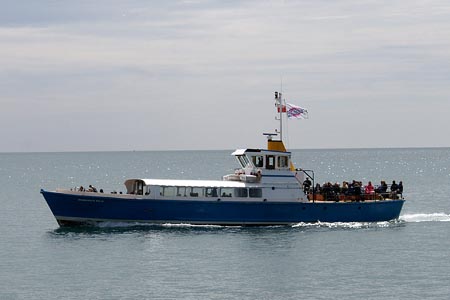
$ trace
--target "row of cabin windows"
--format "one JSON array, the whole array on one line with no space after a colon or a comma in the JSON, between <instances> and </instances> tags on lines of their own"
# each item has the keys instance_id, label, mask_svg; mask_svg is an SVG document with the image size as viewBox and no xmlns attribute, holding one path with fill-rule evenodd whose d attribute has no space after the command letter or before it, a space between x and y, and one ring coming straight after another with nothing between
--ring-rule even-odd
<instances>
[{"instance_id":1,"label":"row of cabin windows","mask_svg":"<svg viewBox=\"0 0 450 300\"><path fill-rule=\"evenodd\" d=\"M265 168L267 169L284 168L288 168L289 166L289 161L287 156L282 156L269 155L265 156ZM261 168L264 167L264 156L260 155L262 156L252 156L252 161L255 167ZM245 158L247 157L243 156L241 156ZM241 163L242 165L242 161L241 159Z\"/></svg>"},{"instance_id":2,"label":"row of cabin windows","mask_svg":"<svg viewBox=\"0 0 450 300\"><path fill-rule=\"evenodd\" d=\"M222 188L214 187L186 187L166 186L164 187L160 187L160 195L166 197L225 197L258 198L262 197L262 188L243 188L221 187Z\"/></svg>"}]
</instances>

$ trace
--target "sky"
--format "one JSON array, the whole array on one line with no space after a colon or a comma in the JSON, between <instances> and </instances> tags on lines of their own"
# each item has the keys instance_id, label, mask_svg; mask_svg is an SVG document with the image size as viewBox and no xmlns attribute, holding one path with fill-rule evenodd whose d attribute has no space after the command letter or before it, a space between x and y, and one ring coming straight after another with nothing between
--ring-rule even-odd
<instances>
[{"instance_id":1,"label":"sky","mask_svg":"<svg viewBox=\"0 0 450 300\"><path fill-rule=\"evenodd\" d=\"M309 109L309 120L291 120L287 122L286 143L290 149L339 148L449 147L450 111L450 2L434 0L412 1L385 0L301 1L221 1L217 0L159 1L70 0L16 1L0 1L0 152L171 150L205 150L266 147L263 132L273 132L276 127L273 93L282 89L286 101Z\"/></svg>"}]
</instances>

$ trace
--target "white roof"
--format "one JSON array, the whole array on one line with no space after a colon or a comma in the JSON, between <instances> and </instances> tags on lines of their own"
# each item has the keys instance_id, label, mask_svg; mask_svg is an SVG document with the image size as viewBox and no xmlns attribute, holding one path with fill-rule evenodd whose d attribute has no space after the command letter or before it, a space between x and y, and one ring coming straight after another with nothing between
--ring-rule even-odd
<instances>
[{"instance_id":1,"label":"white roof","mask_svg":"<svg viewBox=\"0 0 450 300\"><path fill-rule=\"evenodd\" d=\"M264 149L237 149L230 155L243 155L248 152L258 152L266 154L276 154L280 153L285 154L291 154L291 152L287 151L268 150Z\"/></svg>"},{"instance_id":2,"label":"white roof","mask_svg":"<svg viewBox=\"0 0 450 300\"><path fill-rule=\"evenodd\" d=\"M150 186L178 186L201 187L244 187L248 186L243 182L233 181L211 180L184 180L162 179L136 179L129 179L124 182L127 187L127 183L137 181L135 180L140 180L144 181L145 185Z\"/></svg>"},{"instance_id":3,"label":"white roof","mask_svg":"<svg viewBox=\"0 0 450 300\"><path fill-rule=\"evenodd\" d=\"M237 149L230 155L243 155L247 150L248 149Z\"/></svg>"}]
</instances>

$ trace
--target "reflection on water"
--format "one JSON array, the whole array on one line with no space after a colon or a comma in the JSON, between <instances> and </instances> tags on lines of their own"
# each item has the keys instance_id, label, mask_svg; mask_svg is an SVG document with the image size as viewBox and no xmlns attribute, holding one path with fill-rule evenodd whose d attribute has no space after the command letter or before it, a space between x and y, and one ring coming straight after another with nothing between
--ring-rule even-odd
<instances>
[{"instance_id":1,"label":"reflection on water","mask_svg":"<svg viewBox=\"0 0 450 300\"><path fill-rule=\"evenodd\" d=\"M407 221L401 219L387 222L339 222L331 223L327 222L305 223L299 223L291 225L257 226L232 226L210 225L182 224L164 224L142 223L116 222L105 222L89 226L61 227L49 232L50 235L57 236L79 236L92 237L103 236L113 234L148 233L187 234L239 234L250 235L254 234L259 235L276 235L303 232L311 232L323 230L373 229L374 228L393 228L405 225Z\"/></svg>"}]
</instances>

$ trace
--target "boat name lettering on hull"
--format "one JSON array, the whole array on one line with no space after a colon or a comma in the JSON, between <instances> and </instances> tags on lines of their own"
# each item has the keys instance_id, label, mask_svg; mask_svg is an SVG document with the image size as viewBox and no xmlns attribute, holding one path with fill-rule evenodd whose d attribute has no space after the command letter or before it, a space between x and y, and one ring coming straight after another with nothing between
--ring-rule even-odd
<instances>
[{"instance_id":1,"label":"boat name lettering on hull","mask_svg":"<svg viewBox=\"0 0 450 300\"><path fill-rule=\"evenodd\" d=\"M88 202L103 203L104 201L105 200L95 199L78 199L78 201L83 202Z\"/></svg>"}]
</instances>

